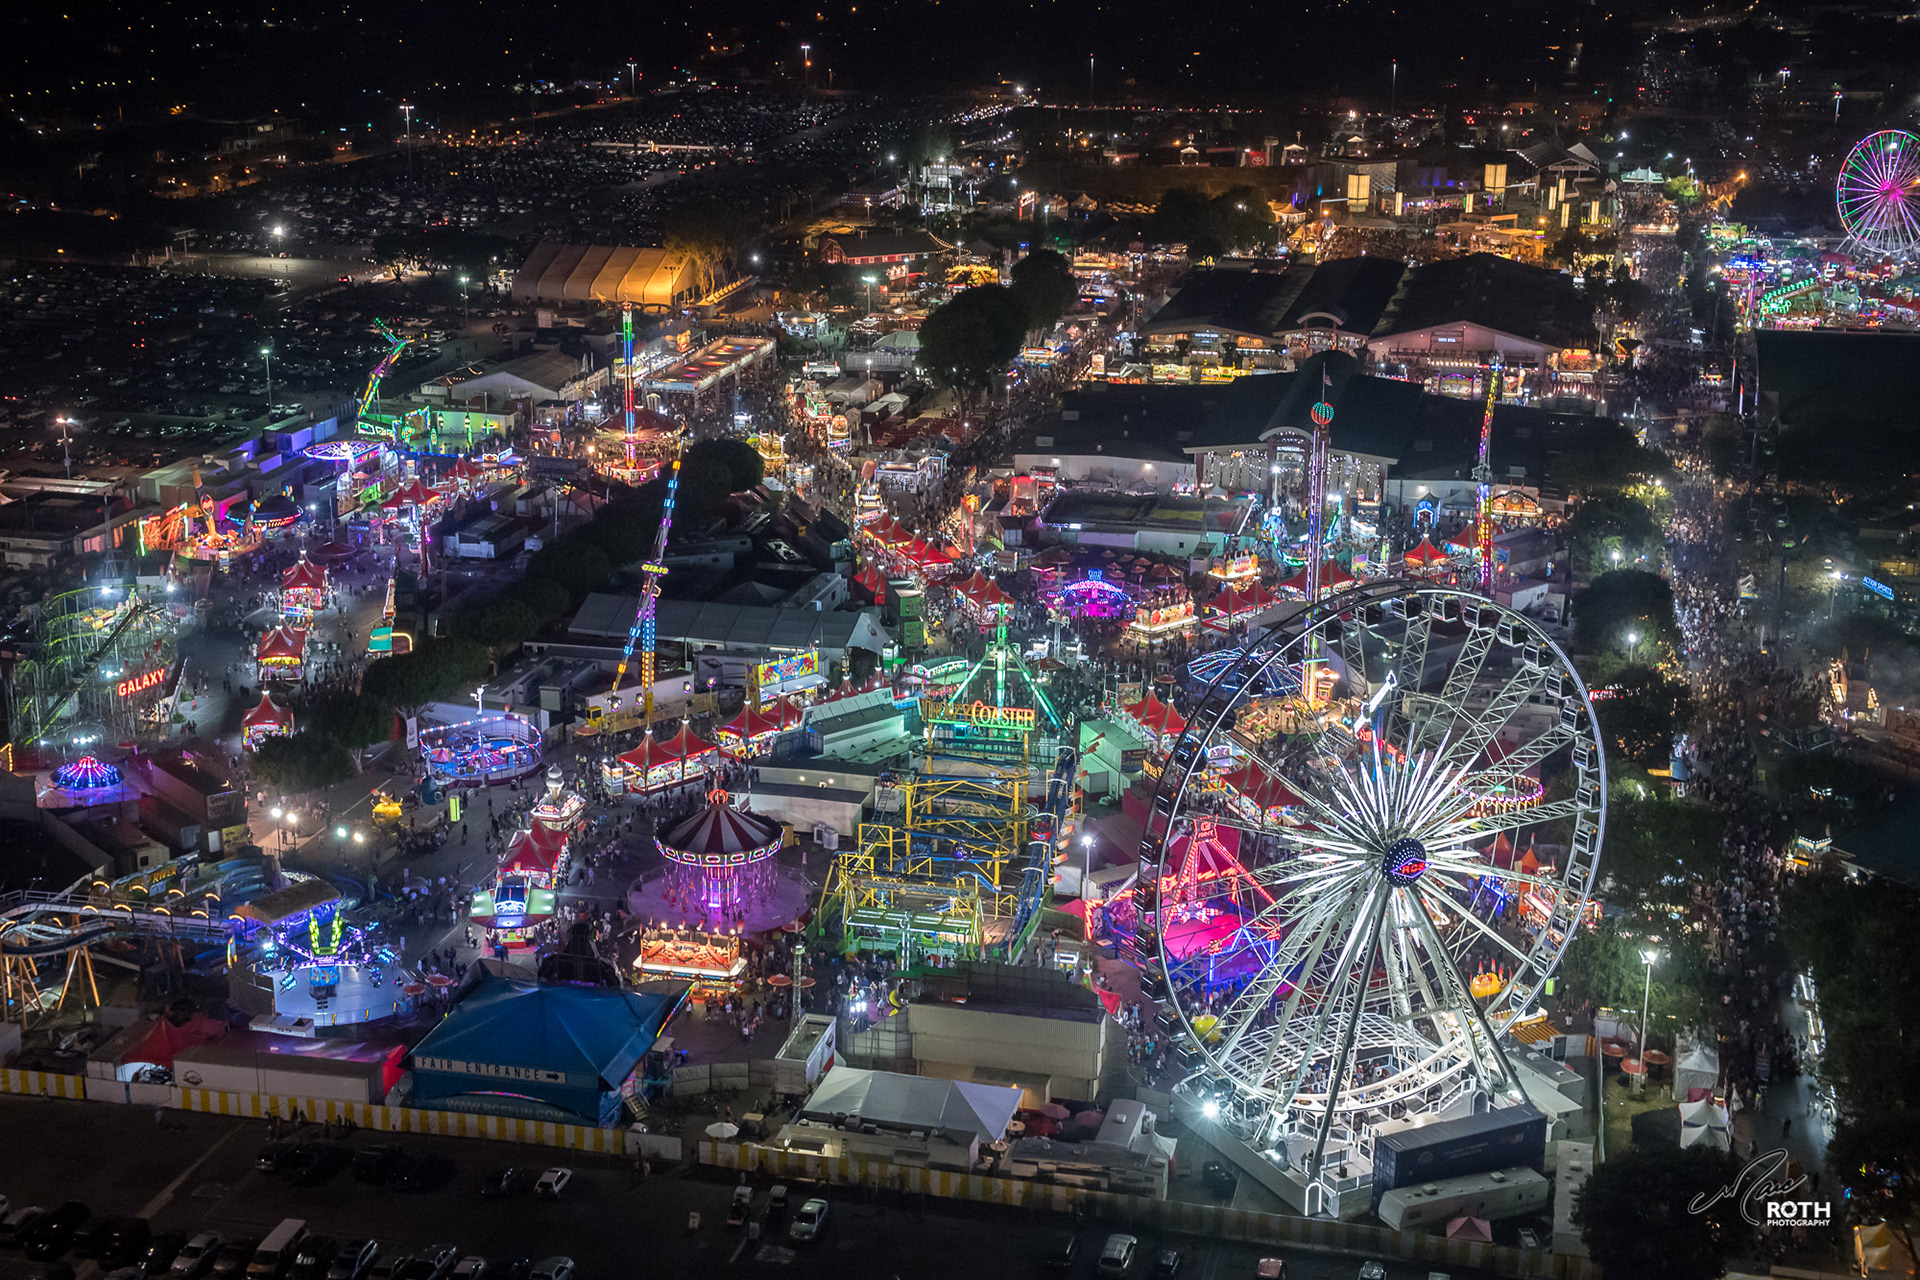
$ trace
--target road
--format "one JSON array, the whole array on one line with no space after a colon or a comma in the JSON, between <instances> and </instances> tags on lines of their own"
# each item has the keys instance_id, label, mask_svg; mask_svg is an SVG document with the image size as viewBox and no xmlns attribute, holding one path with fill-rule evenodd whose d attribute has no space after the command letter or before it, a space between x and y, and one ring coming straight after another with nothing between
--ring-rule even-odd
<instances>
[{"instance_id":1,"label":"road","mask_svg":"<svg viewBox=\"0 0 1920 1280\"><path fill-rule=\"evenodd\" d=\"M622 1160L491 1142L409 1135L396 1140L410 1150L445 1157L453 1166L452 1181L436 1191L401 1195L342 1174L323 1187L300 1189L253 1169L253 1159L268 1136L265 1122L167 1111L161 1128L150 1109L48 1099L0 1097L0 1129L9 1135L9 1156L0 1189L16 1206L82 1199L97 1213L146 1214L158 1230L217 1230L229 1235L263 1235L284 1217L304 1217L313 1230L337 1236L372 1236L403 1250L442 1242L500 1263L561 1253L576 1260L580 1280L760 1275L885 1280L909 1276L1038 1275L1037 1257L1067 1223L1058 1214L832 1188L829 1232L819 1244L789 1249L774 1231L757 1243L723 1225L732 1184L717 1171L659 1172L643 1183ZM1181 1275L1200 1280L1244 1280L1270 1248L1142 1231L1142 1247L1179 1247L1188 1257ZM576 1177L560 1202L482 1200L476 1191L485 1170L508 1164L536 1169L565 1159ZM1353 1280L1358 1259L1294 1250L1285 1252L1293 1280ZM1125 1223L1090 1223L1080 1228L1082 1259L1073 1274L1090 1276L1101 1239ZM29 1280L45 1266L0 1250L0 1280ZM1426 1280L1428 1267L1396 1264L1386 1270L1391 1280ZM98 1280L96 1263L79 1265L76 1280ZM766 1209L765 1181L758 1184L756 1216ZM689 1230L691 1212L701 1214L701 1228ZM1142 1259L1131 1274L1145 1277L1149 1265ZM362 1132L349 1145L374 1141Z\"/></svg>"}]
</instances>

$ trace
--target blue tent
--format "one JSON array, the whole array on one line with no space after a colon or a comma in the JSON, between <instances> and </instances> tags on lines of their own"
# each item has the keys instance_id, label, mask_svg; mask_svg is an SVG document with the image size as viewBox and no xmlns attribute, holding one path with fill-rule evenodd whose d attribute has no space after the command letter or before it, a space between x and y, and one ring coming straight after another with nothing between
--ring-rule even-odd
<instances>
[{"instance_id":1,"label":"blue tent","mask_svg":"<svg viewBox=\"0 0 1920 1280\"><path fill-rule=\"evenodd\" d=\"M444 1021L418 1044L411 1055L414 1103L423 1108L494 1113L570 1123L609 1124L617 1118L622 1089L685 996L684 983L644 992L566 985L536 985L482 969Z\"/></svg>"}]
</instances>

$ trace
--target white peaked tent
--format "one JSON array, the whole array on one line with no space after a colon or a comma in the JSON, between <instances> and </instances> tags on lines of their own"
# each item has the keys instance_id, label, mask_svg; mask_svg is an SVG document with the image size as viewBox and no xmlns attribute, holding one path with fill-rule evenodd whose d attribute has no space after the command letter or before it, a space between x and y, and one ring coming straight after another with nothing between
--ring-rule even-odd
<instances>
[{"instance_id":1,"label":"white peaked tent","mask_svg":"<svg viewBox=\"0 0 1920 1280\"><path fill-rule=\"evenodd\" d=\"M1721 1150L1730 1150L1731 1145L1728 1118L1724 1110L1705 1098L1698 1102L1677 1104L1681 1120L1680 1147L1685 1148L1698 1145Z\"/></svg>"},{"instance_id":2,"label":"white peaked tent","mask_svg":"<svg viewBox=\"0 0 1920 1280\"><path fill-rule=\"evenodd\" d=\"M1673 1088L1674 1096L1684 1098L1689 1090L1695 1088L1713 1089L1718 1082L1720 1075L1720 1065L1716 1049L1696 1044L1685 1048L1675 1066Z\"/></svg>"},{"instance_id":3,"label":"white peaked tent","mask_svg":"<svg viewBox=\"0 0 1920 1280\"><path fill-rule=\"evenodd\" d=\"M1894 1277L1909 1278L1916 1274L1912 1257L1884 1222L1868 1226L1856 1227L1854 1231L1857 1271L1870 1280Z\"/></svg>"},{"instance_id":4,"label":"white peaked tent","mask_svg":"<svg viewBox=\"0 0 1920 1280\"><path fill-rule=\"evenodd\" d=\"M914 1076L835 1065L800 1110L803 1118L831 1122L844 1115L889 1129L962 1135L957 1142L1001 1140L1021 1103L1022 1091L1014 1087Z\"/></svg>"}]
</instances>

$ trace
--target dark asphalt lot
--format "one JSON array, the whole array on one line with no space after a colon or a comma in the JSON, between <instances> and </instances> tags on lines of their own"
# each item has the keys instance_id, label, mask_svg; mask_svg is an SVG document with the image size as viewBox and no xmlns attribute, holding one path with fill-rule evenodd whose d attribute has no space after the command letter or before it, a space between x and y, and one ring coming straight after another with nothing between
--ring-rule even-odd
<instances>
[{"instance_id":1,"label":"dark asphalt lot","mask_svg":"<svg viewBox=\"0 0 1920 1280\"><path fill-rule=\"evenodd\" d=\"M167 1111L157 1125L153 1109L0 1096L0 1190L15 1206L83 1200L97 1213L142 1214L156 1229L263 1235L284 1217L304 1217L314 1230L338 1236L372 1236L404 1250L442 1242L501 1266L509 1260L563 1254L576 1260L579 1280L649 1280L653 1277L780 1276L888 1280L935 1276L1025 1277L1043 1275L1037 1257L1068 1221L1051 1213L831 1188L829 1232L821 1243L792 1247L775 1231L754 1242L723 1224L732 1183L717 1171L656 1173L643 1184L624 1160L540 1148L448 1138L354 1135L350 1147L391 1140L411 1151L446 1158L453 1178L438 1190L403 1194L341 1174L319 1188L300 1188L252 1167L269 1134L265 1122ZM1179 1247L1187 1256L1181 1275L1198 1280L1246 1280L1269 1248L1141 1231L1142 1248ZM555 1162L571 1166L575 1177L560 1201L482 1199L477 1190L486 1170L510 1164L536 1171ZM1360 1259L1286 1250L1293 1280L1353 1280ZM1090 1277L1103 1236L1125 1223L1089 1222L1080 1228L1083 1256L1073 1275ZM46 1268L14 1251L0 1251L0 1280L28 1280ZM1427 1280L1425 1266L1393 1265L1390 1280ZM76 1280L98 1280L97 1263L78 1263ZM766 1183L759 1183L755 1213L765 1212ZM1130 1274L1146 1277L1150 1262L1143 1256ZM703 1225L690 1231L688 1214L698 1211Z\"/></svg>"}]
</instances>

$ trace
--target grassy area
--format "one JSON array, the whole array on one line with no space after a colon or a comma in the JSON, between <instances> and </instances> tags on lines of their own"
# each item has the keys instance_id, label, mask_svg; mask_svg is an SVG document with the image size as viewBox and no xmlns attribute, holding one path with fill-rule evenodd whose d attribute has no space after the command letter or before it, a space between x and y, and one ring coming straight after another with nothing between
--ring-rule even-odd
<instances>
[{"instance_id":1,"label":"grassy area","mask_svg":"<svg viewBox=\"0 0 1920 1280\"><path fill-rule=\"evenodd\" d=\"M1627 1150L1632 1144L1632 1120L1635 1115L1674 1105L1666 1087L1658 1085L1651 1086L1638 1096L1632 1094L1623 1078L1616 1074L1608 1078L1603 1087L1603 1121L1605 1125L1605 1150L1610 1158Z\"/></svg>"}]
</instances>

